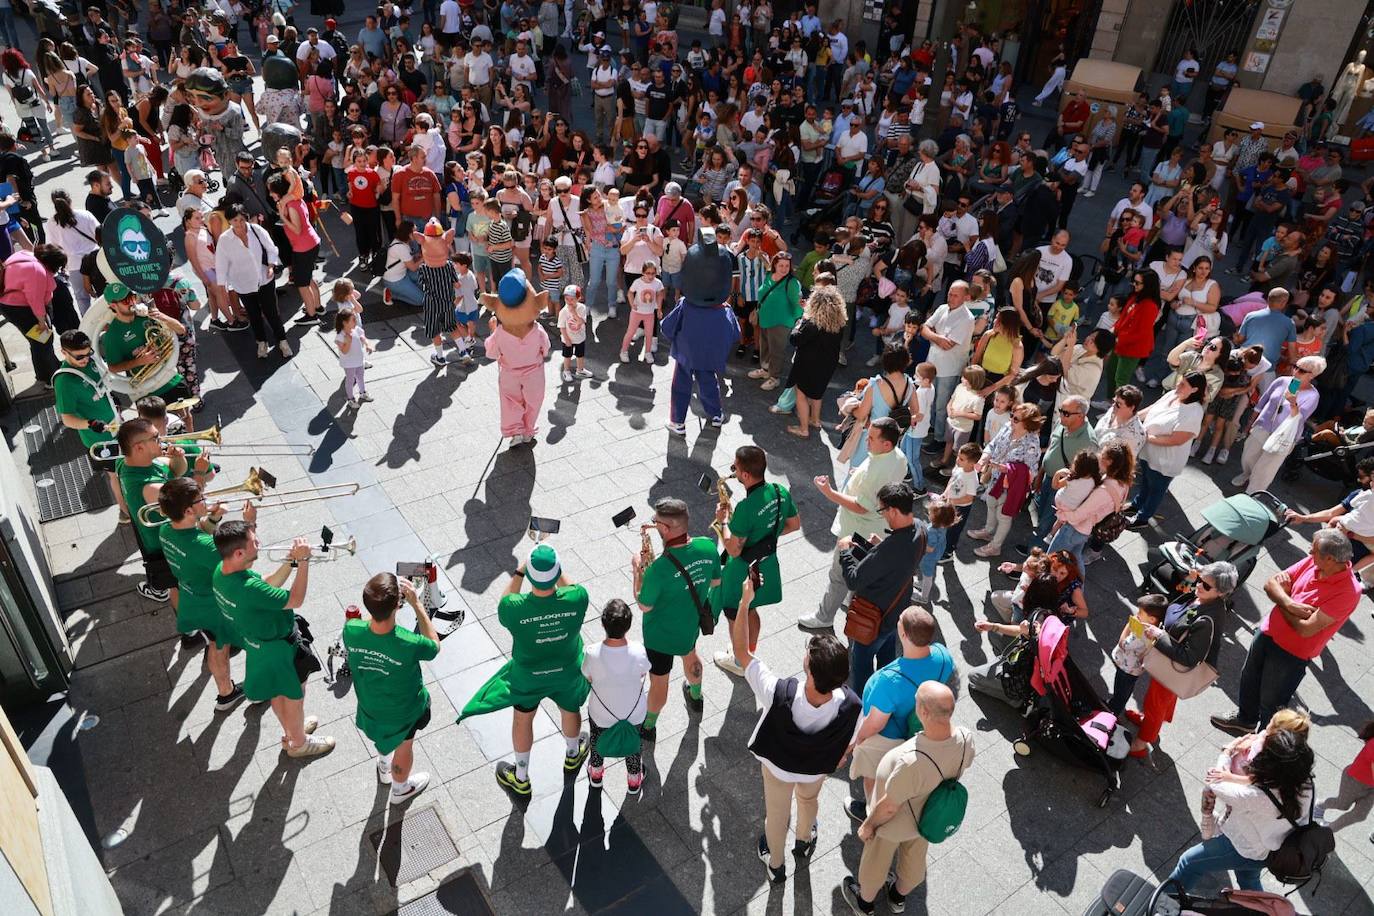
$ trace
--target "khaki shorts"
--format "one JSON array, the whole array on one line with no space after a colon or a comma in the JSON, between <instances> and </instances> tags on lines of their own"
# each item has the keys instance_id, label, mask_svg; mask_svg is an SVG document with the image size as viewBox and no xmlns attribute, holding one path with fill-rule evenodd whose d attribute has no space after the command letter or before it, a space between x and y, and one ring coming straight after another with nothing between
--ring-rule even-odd
<instances>
[{"instance_id":1,"label":"khaki shorts","mask_svg":"<svg viewBox=\"0 0 1374 916\"><path fill-rule=\"evenodd\" d=\"M876 772L881 761L888 752L904 743L901 739L890 738L877 734L867 739L854 750L849 771L850 778L876 778Z\"/></svg>"}]
</instances>

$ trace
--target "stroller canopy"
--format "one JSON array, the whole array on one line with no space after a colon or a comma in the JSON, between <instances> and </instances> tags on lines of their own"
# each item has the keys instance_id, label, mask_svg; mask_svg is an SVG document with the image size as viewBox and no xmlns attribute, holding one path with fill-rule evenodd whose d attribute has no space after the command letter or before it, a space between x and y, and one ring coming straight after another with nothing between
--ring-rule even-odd
<instances>
[{"instance_id":1,"label":"stroller canopy","mask_svg":"<svg viewBox=\"0 0 1374 916\"><path fill-rule=\"evenodd\" d=\"M1237 494L1213 504L1204 509L1202 515L1206 522L1224 536L1255 546L1264 540L1274 517L1266 506L1248 494Z\"/></svg>"}]
</instances>

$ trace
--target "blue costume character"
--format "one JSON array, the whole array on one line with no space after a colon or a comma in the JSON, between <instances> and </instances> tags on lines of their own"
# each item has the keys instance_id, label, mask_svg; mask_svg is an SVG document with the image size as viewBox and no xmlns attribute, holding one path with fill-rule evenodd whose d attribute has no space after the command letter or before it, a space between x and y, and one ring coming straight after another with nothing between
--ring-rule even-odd
<instances>
[{"instance_id":1,"label":"blue costume character","mask_svg":"<svg viewBox=\"0 0 1374 916\"><path fill-rule=\"evenodd\" d=\"M695 382L703 408L714 427L724 423L718 377L741 336L737 318L726 302L731 290L733 263L729 254L718 246L712 230L703 228L696 243L689 248L681 270L683 296L661 323L660 334L671 342L671 355L675 361L671 390L670 431L680 435L685 434L685 423Z\"/></svg>"}]
</instances>

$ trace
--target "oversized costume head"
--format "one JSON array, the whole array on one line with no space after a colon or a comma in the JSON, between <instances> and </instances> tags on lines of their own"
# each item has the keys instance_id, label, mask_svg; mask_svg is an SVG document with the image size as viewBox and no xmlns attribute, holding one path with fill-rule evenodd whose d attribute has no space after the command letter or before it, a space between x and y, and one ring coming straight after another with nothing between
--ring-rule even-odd
<instances>
[{"instance_id":1,"label":"oversized costume head","mask_svg":"<svg viewBox=\"0 0 1374 916\"><path fill-rule=\"evenodd\" d=\"M451 228L446 231L436 218L431 218L423 228L420 245L423 262L430 267L441 267L448 261L454 232Z\"/></svg>"},{"instance_id":2,"label":"oversized costume head","mask_svg":"<svg viewBox=\"0 0 1374 916\"><path fill-rule=\"evenodd\" d=\"M222 73L217 68L201 67L193 71L185 80L184 89L191 105L198 113L213 119L224 113L229 104L227 83Z\"/></svg>"},{"instance_id":3,"label":"oversized costume head","mask_svg":"<svg viewBox=\"0 0 1374 916\"><path fill-rule=\"evenodd\" d=\"M729 254L717 243L713 229L704 227L699 230L697 242L688 249L681 272L682 299L664 319L661 325L662 336L671 342L671 355L681 366L692 371L723 371L740 335L738 320L733 310L723 305L731 292L733 267Z\"/></svg>"},{"instance_id":4,"label":"oversized costume head","mask_svg":"<svg viewBox=\"0 0 1374 916\"><path fill-rule=\"evenodd\" d=\"M261 134L261 152L270 165L277 162L278 153L284 149L292 156L296 147L302 140L302 133L299 128L290 124L281 122L264 124Z\"/></svg>"},{"instance_id":5,"label":"oversized costume head","mask_svg":"<svg viewBox=\"0 0 1374 916\"><path fill-rule=\"evenodd\" d=\"M520 267L512 267L501 279L494 294L488 293L481 296L482 304L492 312L502 327L511 332L523 334L548 306L548 292L535 290Z\"/></svg>"},{"instance_id":6,"label":"oversized costume head","mask_svg":"<svg viewBox=\"0 0 1374 916\"><path fill-rule=\"evenodd\" d=\"M711 307L720 305L729 297L732 284L733 265L729 254L717 244L714 230L704 227L698 232L698 241L688 249L681 271L681 282L683 298L694 305Z\"/></svg>"}]
</instances>

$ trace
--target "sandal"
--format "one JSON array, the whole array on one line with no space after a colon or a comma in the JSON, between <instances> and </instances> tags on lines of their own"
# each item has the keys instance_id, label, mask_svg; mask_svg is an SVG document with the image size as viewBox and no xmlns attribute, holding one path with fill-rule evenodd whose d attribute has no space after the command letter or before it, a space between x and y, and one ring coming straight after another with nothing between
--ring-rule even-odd
<instances>
[{"instance_id":1,"label":"sandal","mask_svg":"<svg viewBox=\"0 0 1374 916\"><path fill-rule=\"evenodd\" d=\"M786 428L787 432L799 438L805 439L809 439L810 431L803 431L800 427L792 426Z\"/></svg>"}]
</instances>

